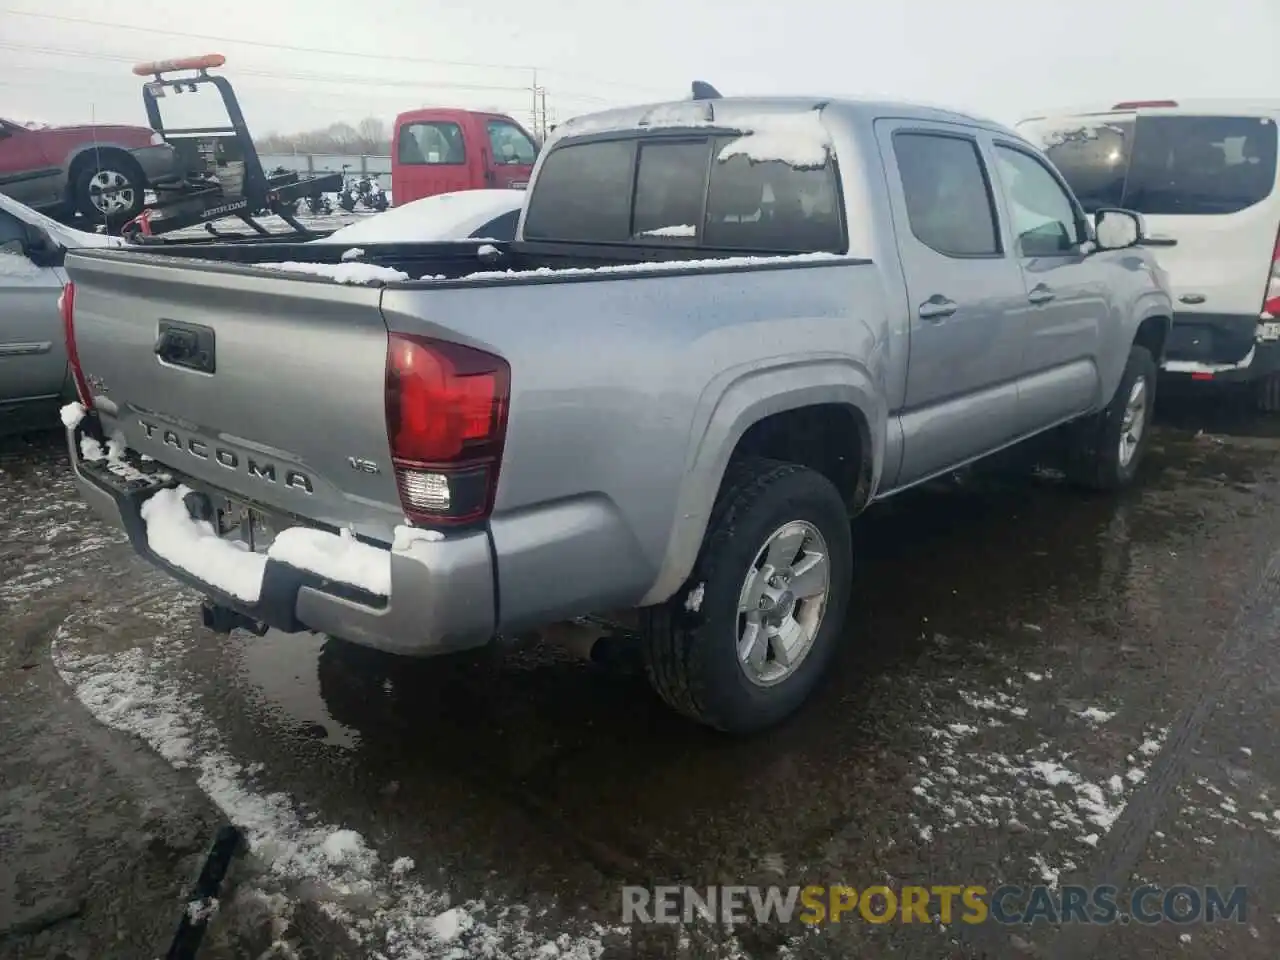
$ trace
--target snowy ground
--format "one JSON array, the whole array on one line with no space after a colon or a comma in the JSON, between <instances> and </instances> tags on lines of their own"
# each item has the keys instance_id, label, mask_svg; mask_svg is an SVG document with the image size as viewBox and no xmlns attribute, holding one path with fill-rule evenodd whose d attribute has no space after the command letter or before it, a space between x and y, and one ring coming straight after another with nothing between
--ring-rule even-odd
<instances>
[{"instance_id":1,"label":"snowy ground","mask_svg":"<svg viewBox=\"0 0 1280 960\"><path fill-rule=\"evenodd\" d=\"M0 652L0 731L8 745L1 766L0 806L0 956L160 956L186 902L185 887L216 824L229 818L247 829L252 846L212 913L207 956L588 958L1085 957L1275 957L1280 942L1280 780L1275 731L1280 669L1272 624L1280 567L1267 567L1280 537L1280 429L1251 420L1175 410L1164 419L1143 488L1117 500L1080 497L1050 479L979 477L958 488L924 491L873 511L856 528L860 579L846 657L812 706L786 728L747 742L726 741L674 719L636 678L607 678L546 648L489 658L413 663L389 661L316 636L214 637L195 625L194 597L134 558L120 538L88 516L71 488L57 441L7 442L0 456L0 633L16 640ZM623 930L617 916L624 882L875 884L1249 884L1251 913L1245 925L1077 930L849 923L813 934L791 928Z\"/></svg>"}]
</instances>

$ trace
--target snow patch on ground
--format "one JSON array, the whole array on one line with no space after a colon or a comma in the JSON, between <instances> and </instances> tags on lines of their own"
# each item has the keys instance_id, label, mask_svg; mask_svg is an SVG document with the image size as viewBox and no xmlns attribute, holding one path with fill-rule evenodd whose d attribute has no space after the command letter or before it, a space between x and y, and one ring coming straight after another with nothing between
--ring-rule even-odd
<instances>
[{"instance_id":1,"label":"snow patch on ground","mask_svg":"<svg viewBox=\"0 0 1280 960\"><path fill-rule=\"evenodd\" d=\"M690 612L695 613L699 611L704 599L706 583L699 583L688 595L685 602L685 609Z\"/></svg>"},{"instance_id":2,"label":"snow patch on ground","mask_svg":"<svg viewBox=\"0 0 1280 960\"><path fill-rule=\"evenodd\" d=\"M267 793L255 786L255 773L230 755L193 694L177 682L186 643L161 628L152 645L109 654L84 654L76 632L85 625L77 613L60 626L52 648L55 668L91 713L107 726L140 737L175 766L193 771L201 788L246 835L251 851L279 883L311 890L325 912L371 955L393 960L441 960L445 958L553 956L575 960L596 960L603 951L601 936L625 931L584 923L582 935L563 934L550 942L528 930L529 910L521 906L489 905L479 901L451 905L447 892L429 890L407 876L406 858L393 859L389 867L358 831L325 823L282 792ZM293 908L284 896L251 891L244 896L261 899L264 913L272 922L276 956L290 956L292 947L283 941Z\"/></svg>"},{"instance_id":3,"label":"snow patch on ground","mask_svg":"<svg viewBox=\"0 0 1280 960\"><path fill-rule=\"evenodd\" d=\"M1004 688L983 693L956 688L956 699L970 714L960 721L951 713L922 727L931 749L916 759L914 793L917 809L909 818L915 831L925 843L942 834L960 830L983 829L1060 833L1088 847L1096 847L1101 837L1111 830L1162 744L1167 731L1147 731L1141 744L1126 760L1131 766L1095 781L1071 750L1056 749L1031 731L1018 731L1017 742L1031 745L1015 754L982 749L979 733L1008 724L1027 723L1028 708L1022 700L1020 683L1010 678ZM1076 869L1072 861L1050 862L1039 854L1035 864L1043 882L1056 887L1058 874ZM1100 723L1114 715L1093 706L1077 714ZM1049 676L1048 671L1024 674L1033 684Z\"/></svg>"}]
</instances>

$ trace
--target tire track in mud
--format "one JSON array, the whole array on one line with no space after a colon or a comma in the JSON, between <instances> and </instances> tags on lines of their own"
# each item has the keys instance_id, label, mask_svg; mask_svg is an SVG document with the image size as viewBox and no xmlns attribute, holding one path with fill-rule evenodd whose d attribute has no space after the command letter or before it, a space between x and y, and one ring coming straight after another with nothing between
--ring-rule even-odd
<instances>
[{"instance_id":1,"label":"tire track in mud","mask_svg":"<svg viewBox=\"0 0 1280 960\"><path fill-rule=\"evenodd\" d=\"M1122 891L1188 769L1192 748L1198 743L1224 694L1258 661L1260 648L1280 636L1280 550L1272 555L1240 615L1215 650L1212 669L1204 679L1198 695L1171 724L1164 748L1102 845L1103 853L1087 887L1110 885ZM1092 960L1108 927L1096 924L1079 924L1059 930L1047 953L1051 960Z\"/></svg>"}]
</instances>

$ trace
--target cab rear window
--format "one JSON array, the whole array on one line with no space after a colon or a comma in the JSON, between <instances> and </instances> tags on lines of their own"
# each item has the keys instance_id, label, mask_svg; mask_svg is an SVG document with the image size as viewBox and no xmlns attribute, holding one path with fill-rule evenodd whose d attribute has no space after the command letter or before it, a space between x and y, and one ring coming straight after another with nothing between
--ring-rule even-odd
<instances>
[{"instance_id":1,"label":"cab rear window","mask_svg":"<svg viewBox=\"0 0 1280 960\"><path fill-rule=\"evenodd\" d=\"M613 140L561 145L547 155L533 188L524 227L524 239L590 243L627 243L765 253L843 252L847 249L835 164L829 157L821 167L795 167L782 160L757 161L725 149L734 136L690 137L676 135L644 140Z\"/></svg>"},{"instance_id":2,"label":"cab rear window","mask_svg":"<svg viewBox=\"0 0 1280 960\"><path fill-rule=\"evenodd\" d=\"M1277 167L1277 126L1272 118L1239 116L1145 116L1112 119L1101 115L1064 119L1029 129L1089 212L1104 206L1120 206L1150 215L1208 215L1237 213L1266 199L1275 191Z\"/></svg>"}]
</instances>

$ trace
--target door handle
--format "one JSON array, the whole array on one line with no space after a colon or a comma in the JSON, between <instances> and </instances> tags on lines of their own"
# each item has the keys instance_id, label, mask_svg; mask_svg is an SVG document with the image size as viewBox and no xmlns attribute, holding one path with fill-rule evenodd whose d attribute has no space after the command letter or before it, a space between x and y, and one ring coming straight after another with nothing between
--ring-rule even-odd
<instances>
[{"instance_id":1,"label":"door handle","mask_svg":"<svg viewBox=\"0 0 1280 960\"><path fill-rule=\"evenodd\" d=\"M918 314L920 318L926 320L939 321L953 315L958 310L958 304L940 295L934 295L918 307Z\"/></svg>"},{"instance_id":2,"label":"door handle","mask_svg":"<svg viewBox=\"0 0 1280 960\"><path fill-rule=\"evenodd\" d=\"M1029 302L1035 305L1039 305L1047 303L1055 299L1055 293L1043 284L1039 284L1028 293L1028 298Z\"/></svg>"}]
</instances>

